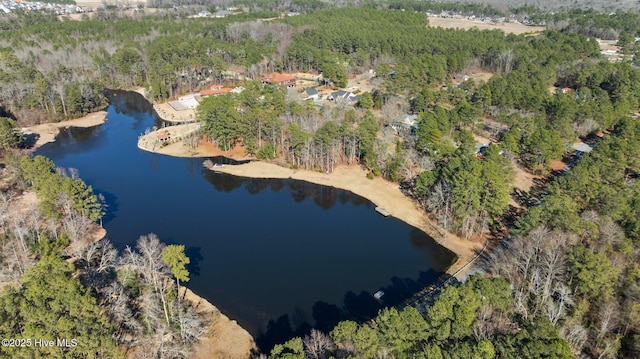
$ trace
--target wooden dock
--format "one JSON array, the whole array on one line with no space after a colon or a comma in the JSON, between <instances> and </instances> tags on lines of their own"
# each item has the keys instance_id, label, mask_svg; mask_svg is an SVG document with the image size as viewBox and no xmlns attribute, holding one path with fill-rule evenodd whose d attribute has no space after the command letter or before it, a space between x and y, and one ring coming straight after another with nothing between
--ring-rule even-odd
<instances>
[{"instance_id":1,"label":"wooden dock","mask_svg":"<svg viewBox=\"0 0 640 359\"><path fill-rule=\"evenodd\" d=\"M392 214L384 208L382 207L375 207L375 210L380 214L386 217L390 216Z\"/></svg>"}]
</instances>

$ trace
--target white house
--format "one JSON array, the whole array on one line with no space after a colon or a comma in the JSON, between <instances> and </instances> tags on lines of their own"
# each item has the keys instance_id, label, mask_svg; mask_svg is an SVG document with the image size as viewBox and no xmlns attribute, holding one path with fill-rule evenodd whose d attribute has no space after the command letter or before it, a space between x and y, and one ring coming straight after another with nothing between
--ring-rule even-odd
<instances>
[{"instance_id":1,"label":"white house","mask_svg":"<svg viewBox=\"0 0 640 359\"><path fill-rule=\"evenodd\" d=\"M359 96L354 95L354 94L349 91L343 90L339 90L330 94L328 98L330 101L334 101L338 102L343 101L348 101L348 102L353 104L359 100Z\"/></svg>"},{"instance_id":2,"label":"white house","mask_svg":"<svg viewBox=\"0 0 640 359\"><path fill-rule=\"evenodd\" d=\"M418 117L417 115L410 115L406 114L396 119L391 122L391 127L398 132L407 133L412 133L415 131Z\"/></svg>"},{"instance_id":3,"label":"white house","mask_svg":"<svg viewBox=\"0 0 640 359\"><path fill-rule=\"evenodd\" d=\"M319 95L317 89L315 88L310 88L306 90L305 90L303 94L304 99L307 100L311 100L315 101L319 99Z\"/></svg>"}]
</instances>

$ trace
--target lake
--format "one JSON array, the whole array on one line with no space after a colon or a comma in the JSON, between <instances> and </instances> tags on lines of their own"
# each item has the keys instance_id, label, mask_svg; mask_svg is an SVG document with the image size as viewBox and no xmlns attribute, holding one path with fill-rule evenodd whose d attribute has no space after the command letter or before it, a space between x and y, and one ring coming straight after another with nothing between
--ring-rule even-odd
<instances>
[{"instance_id":1,"label":"lake","mask_svg":"<svg viewBox=\"0 0 640 359\"><path fill-rule=\"evenodd\" d=\"M56 141L40 148L36 153L52 158L58 167L77 168L81 178L93 187L95 192L104 194L109 206L103 222L109 238L119 249L134 245L139 236L154 232L166 244L184 244L191 261L191 279L186 286L208 300L254 335L263 350L274 342L284 340L313 326L327 330L340 319L366 320L384 305L393 305L420 288L433 282L454 261L454 255L422 232L394 218L386 218L376 213L371 202L350 192L300 181L240 178L212 172L203 168L203 159L175 158L141 151L137 147L137 137L148 128L162 125L147 101L137 93L118 92L110 95L107 123L90 129L74 128L61 132ZM381 289L386 293L380 302L371 295Z\"/></svg>"}]
</instances>

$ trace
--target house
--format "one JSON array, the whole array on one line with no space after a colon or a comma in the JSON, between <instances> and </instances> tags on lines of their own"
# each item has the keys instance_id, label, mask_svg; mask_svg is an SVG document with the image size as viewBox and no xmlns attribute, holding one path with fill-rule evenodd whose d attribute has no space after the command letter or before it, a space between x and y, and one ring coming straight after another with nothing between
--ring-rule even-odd
<instances>
[{"instance_id":1,"label":"house","mask_svg":"<svg viewBox=\"0 0 640 359\"><path fill-rule=\"evenodd\" d=\"M459 73L454 76L454 78L455 80L460 81L467 81L469 78L470 77L466 75L461 73Z\"/></svg>"},{"instance_id":2,"label":"house","mask_svg":"<svg viewBox=\"0 0 640 359\"><path fill-rule=\"evenodd\" d=\"M204 98L210 96L215 96L231 92L233 90L230 88L225 88L221 86L214 86L209 89L204 90L200 92L200 95Z\"/></svg>"},{"instance_id":3,"label":"house","mask_svg":"<svg viewBox=\"0 0 640 359\"><path fill-rule=\"evenodd\" d=\"M399 133L406 133L410 134L415 131L418 117L417 115L410 115L406 114L392 121L390 125L394 129Z\"/></svg>"},{"instance_id":4,"label":"house","mask_svg":"<svg viewBox=\"0 0 640 359\"><path fill-rule=\"evenodd\" d=\"M263 74L261 80L262 78L262 84L277 85L287 86L287 87L291 88L295 87L296 83L296 78L290 75L282 74L275 72L268 74Z\"/></svg>"},{"instance_id":5,"label":"house","mask_svg":"<svg viewBox=\"0 0 640 359\"><path fill-rule=\"evenodd\" d=\"M215 18L224 18L231 15L235 15L234 14L232 11L226 10L218 10L214 15Z\"/></svg>"},{"instance_id":6,"label":"house","mask_svg":"<svg viewBox=\"0 0 640 359\"><path fill-rule=\"evenodd\" d=\"M199 12L198 17L207 17L211 15L211 12L207 11L208 10L204 10Z\"/></svg>"},{"instance_id":7,"label":"house","mask_svg":"<svg viewBox=\"0 0 640 359\"><path fill-rule=\"evenodd\" d=\"M484 159L484 155L487 148L489 147L490 143L476 143L475 147L476 149L475 154L476 158L480 160Z\"/></svg>"},{"instance_id":8,"label":"house","mask_svg":"<svg viewBox=\"0 0 640 359\"><path fill-rule=\"evenodd\" d=\"M171 137L168 133L164 132L161 132L157 134L157 141L160 142L166 142L170 140L171 138Z\"/></svg>"},{"instance_id":9,"label":"house","mask_svg":"<svg viewBox=\"0 0 640 359\"><path fill-rule=\"evenodd\" d=\"M357 96L353 95L350 91L343 90L339 90L330 94L328 98L330 101L334 101L338 102L343 101L347 101L352 104L358 101L359 100L359 96Z\"/></svg>"},{"instance_id":10,"label":"house","mask_svg":"<svg viewBox=\"0 0 640 359\"><path fill-rule=\"evenodd\" d=\"M307 100L312 100L314 101L319 99L319 95L317 89L315 88L310 88L306 90L305 90L303 94L304 99Z\"/></svg>"}]
</instances>

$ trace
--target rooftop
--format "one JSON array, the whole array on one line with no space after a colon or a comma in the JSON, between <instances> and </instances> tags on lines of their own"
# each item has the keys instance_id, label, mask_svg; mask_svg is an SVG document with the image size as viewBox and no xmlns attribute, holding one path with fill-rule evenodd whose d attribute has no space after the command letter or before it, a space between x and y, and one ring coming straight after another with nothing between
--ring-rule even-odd
<instances>
[{"instance_id":1,"label":"rooftop","mask_svg":"<svg viewBox=\"0 0 640 359\"><path fill-rule=\"evenodd\" d=\"M202 96L217 95L227 93L232 91L232 89L230 88L212 88L201 91L200 93Z\"/></svg>"},{"instance_id":2,"label":"rooftop","mask_svg":"<svg viewBox=\"0 0 640 359\"><path fill-rule=\"evenodd\" d=\"M587 153L592 151L592 147L585 143L579 142L581 143L574 143L572 146L573 149L580 152L584 152Z\"/></svg>"},{"instance_id":3,"label":"rooftop","mask_svg":"<svg viewBox=\"0 0 640 359\"><path fill-rule=\"evenodd\" d=\"M275 72L268 74L263 74L262 76L262 80L263 82L272 83L281 83L291 81L295 81L295 77L294 77L290 75L282 74Z\"/></svg>"}]
</instances>

